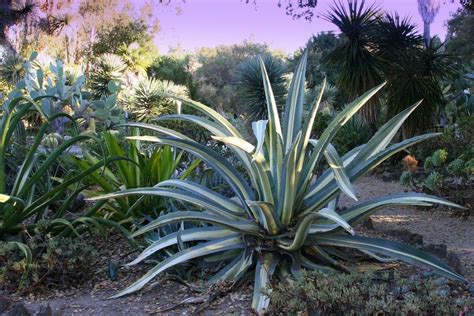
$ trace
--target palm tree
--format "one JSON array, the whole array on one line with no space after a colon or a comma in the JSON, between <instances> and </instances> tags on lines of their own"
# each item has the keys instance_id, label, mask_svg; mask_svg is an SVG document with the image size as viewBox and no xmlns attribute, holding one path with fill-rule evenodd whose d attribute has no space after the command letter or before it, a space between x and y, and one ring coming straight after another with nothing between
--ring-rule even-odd
<instances>
[{"instance_id":1,"label":"palm tree","mask_svg":"<svg viewBox=\"0 0 474 316\"><path fill-rule=\"evenodd\" d=\"M238 69L237 78L237 88L241 99L245 105L248 113L248 121L252 122L266 118L267 108L267 103L259 57L253 57L243 62ZM286 83L285 78L286 68L281 60L270 55L264 55L263 59L274 94L275 99L278 106L283 106L286 94Z\"/></svg>"},{"instance_id":2,"label":"palm tree","mask_svg":"<svg viewBox=\"0 0 474 316\"><path fill-rule=\"evenodd\" d=\"M423 20L424 24L424 35L425 45L427 48L431 40L430 31L430 24L433 23L434 19L440 8L439 0L418 0L418 10Z\"/></svg>"},{"instance_id":3,"label":"palm tree","mask_svg":"<svg viewBox=\"0 0 474 316\"><path fill-rule=\"evenodd\" d=\"M339 70L338 76L336 80L336 86L341 91L345 91L350 100L383 81L379 71L380 65L379 59L374 53L371 35L377 24L377 9L373 4L365 8L365 1L349 0L347 6L341 1L335 2L331 9L327 14L323 16L326 20L332 23L339 28L343 42L330 53L327 58L327 62ZM372 132L375 131L380 109L380 104L378 98L373 98L360 112L361 117L369 125Z\"/></svg>"}]
</instances>

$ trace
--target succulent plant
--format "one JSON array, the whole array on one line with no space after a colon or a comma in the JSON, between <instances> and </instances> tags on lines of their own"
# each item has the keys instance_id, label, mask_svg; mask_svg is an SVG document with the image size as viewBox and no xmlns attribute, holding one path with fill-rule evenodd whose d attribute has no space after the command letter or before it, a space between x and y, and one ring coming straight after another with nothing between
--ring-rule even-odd
<instances>
[{"instance_id":1,"label":"succulent plant","mask_svg":"<svg viewBox=\"0 0 474 316\"><path fill-rule=\"evenodd\" d=\"M273 277L284 280L293 275L298 275L303 268L325 271L352 271L342 262L351 256L345 250L352 249L385 262L386 258L403 260L412 264L428 266L443 275L459 280L466 281L442 261L418 249L391 241L358 235L352 227L383 207L396 204L426 206L436 203L459 207L453 203L434 196L412 192L395 194L359 203L340 214L336 209L338 195L345 194L357 200L352 184L391 156L414 144L438 134L428 134L414 137L395 144L390 143L405 120L420 103L416 103L391 119L365 144L357 147L341 157L330 143L338 131L382 88L382 84L361 95L337 115L318 139L311 139L311 130L321 99L321 92L315 100L309 116L303 121L306 57L305 52L290 85L287 103L280 118L264 63L260 61L264 88L268 107L268 120L255 121L252 125L256 143L252 144L245 140L233 125L216 111L198 102L180 97L175 98L205 116L183 114L177 115L173 118L196 124L212 133L213 139L223 143L233 151L245 171L239 173L234 165L211 149L178 132L155 125L140 123L128 124L158 133L158 136L137 136L132 139L177 147L199 157L228 183L236 196L225 196L194 182L177 179L163 181L155 186L120 191L93 198L100 200L136 195L163 196L185 202L182 209L159 217L136 231L133 236L143 235L170 223L193 222L196 227L169 234L153 243L128 265L137 264L157 252L170 246L192 242L189 247L179 247L180 251L158 263L142 277L114 297L119 297L139 290L157 275L174 266L196 258L210 257L222 261L223 267L211 278L210 282L237 281L252 273L255 277L252 307L258 313L265 312L270 301L265 291ZM330 168L317 177L315 169L324 158Z\"/></svg>"}]
</instances>

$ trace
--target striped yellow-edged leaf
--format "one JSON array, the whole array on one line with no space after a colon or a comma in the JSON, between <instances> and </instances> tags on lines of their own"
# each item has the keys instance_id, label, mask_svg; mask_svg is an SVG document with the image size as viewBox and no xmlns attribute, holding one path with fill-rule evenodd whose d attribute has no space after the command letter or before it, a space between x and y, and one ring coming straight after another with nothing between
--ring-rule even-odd
<instances>
[{"instance_id":1,"label":"striped yellow-edged leaf","mask_svg":"<svg viewBox=\"0 0 474 316\"><path fill-rule=\"evenodd\" d=\"M183 150L187 151L200 158L208 164L224 178L233 189L244 205L246 199L253 199L253 193L247 183L242 176L229 162L214 151L205 146L193 141L183 140L185 139L167 138L161 138L150 136L141 136L139 137L129 137L129 138L149 141L161 144L165 144L177 147Z\"/></svg>"},{"instance_id":2,"label":"striped yellow-edged leaf","mask_svg":"<svg viewBox=\"0 0 474 316\"><path fill-rule=\"evenodd\" d=\"M268 120L258 120L260 121L253 122L252 125L252 129L255 137L257 141L257 144L252 161L256 159L254 158L259 155L263 155L263 149L265 138L266 130L268 122Z\"/></svg>"},{"instance_id":3,"label":"striped yellow-edged leaf","mask_svg":"<svg viewBox=\"0 0 474 316\"><path fill-rule=\"evenodd\" d=\"M248 204L250 208L254 209L254 213L259 214L259 220L262 222L264 227L270 234L274 235L278 233L282 228L282 226L280 222L272 204L264 202L256 201L251 201L247 200L247 204Z\"/></svg>"},{"instance_id":4,"label":"striped yellow-edged leaf","mask_svg":"<svg viewBox=\"0 0 474 316\"><path fill-rule=\"evenodd\" d=\"M285 159L283 167L283 172L280 187L279 198L279 202L277 212L281 218L281 222L284 226L288 226L293 218L295 198L296 194L297 176L295 168L297 157L297 151L299 144L301 140L301 133L299 133L296 138Z\"/></svg>"},{"instance_id":5,"label":"striped yellow-edged leaf","mask_svg":"<svg viewBox=\"0 0 474 316\"><path fill-rule=\"evenodd\" d=\"M323 246L342 247L367 250L401 260L414 265L431 267L440 274L450 278L464 282L467 282L465 278L455 272L446 264L439 259L425 252L413 247L392 241L375 238L346 235L336 235L338 236L322 237L314 237L308 242Z\"/></svg>"},{"instance_id":6,"label":"striped yellow-edged leaf","mask_svg":"<svg viewBox=\"0 0 474 316\"><path fill-rule=\"evenodd\" d=\"M301 129L303 113L305 93L305 77L308 51L305 51L302 56L298 64L296 71L293 76L288 93L285 109L283 116L283 135L285 152L289 151Z\"/></svg>"},{"instance_id":7,"label":"striped yellow-edged leaf","mask_svg":"<svg viewBox=\"0 0 474 316\"><path fill-rule=\"evenodd\" d=\"M269 286L269 282L275 270L279 260L273 253L266 253L263 258L259 257L257 261L255 279L253 295L252 304L252 309L257 312L260 313L267 309L270 302L269 296L263 291L270 291Z\"/></svg>"},{"instance_id":8,"label":"striped yellow-edged leaf","mask_svg":"<svg viewBox=\"0 0 474 316\"><path fill-rule=\"evenodd\" d=\"M156 187L174 187L182 189L190 192L191 193L203 196L230 210L236 214L245 214L243 207L234 201L206 187L195 182L182 180L178 179L172 179L163 181L157 184Z\"/></svg>"},{"instance_id":9,"label":"striped yellow-edged leaf","mask_svg":"<svg viewBox=\"0 0 474 316\"><path fill-rule=\"evenodd\" d=\"M222 142L226 144L235 146L243 150L249 154L250 154L255 151L255 146L251 144L243 139L235 137L229 136L224 137L216 136L211 136L213 139Z\"/></svg>"},{"instance_id":10,"label":"striped yellow-edged leaf","mask_svg":"<svg viewBox=\"0 0 474 316\"><path fill-rule=\"evenodd\" d=\"M303 170L303 174L313 173L314 169L319 162L327 146L332 140L333 138L343 125L353 117L367 102L371 98L386 84L384 83L365 93L350 104L335 117L322 134L307 163ZM309 184L309 179L307 178L302 182L300 183L300 187L304 191Z\"/></svg>"},{"instance_id":11,"label":"striped yellow-edged leaf","mask_svg":"<svg viewBox=\"0 0 474 316\"><path fill-rule=\"evenodd\" d=\"M180 237L183 242L209 240L218 239L231 236L237 234L230 230L225 229L217 227L198 227L200 228L195 228L183 230ZM131 262L126 265L131 266L136 264L142 261L157 252L163 249L178 243L178 232L172 233L154 242L140 253L140 255Z\"/></svg>"},{"instance_id":12,"label":"striped yellow-edged leaf","mask_svg":"<svg viewBox=\"0 0 474 316\"><path fill-rule=\"evenodd\" d=\"M242 214L240 211L236 213L231 209L226 208L205 196L192 193L179 189L162 188L154 187L152 188L146 187L144 188L140 188L124 190L110 193L99 196L88 198L93 201L96 200L112 199L136 195L141 196L141 195L167 197L176 199L190 203L200 207L214 214L220 215L224 218L238 220Z\"/></svg>"},{"instance_id":13,"label":"striped yellow-edged leaf","mask_svg":"<svg viewBox=\"0 0 474 316\"><path fill-rule=\"evenodd\" d=\"M185 221L191 222L195 221L214 224L237 232L244 232L250 235L261 236L261 228L253 222L245 219L235 220L231 220L224 218L221 216L217 216L203 212L189 211L182 211L165 214L148 224L142 227L132 234L132 238L138 236L168 224Z\"/></svg>"},{"instance_id":14,"label":"striped yellow-edged leaf","mask_svg":"<svg viewBox=\"0 0 474 316\"><path fill-rule=\"evenodd\" d=\"M124 290L111 297L115 298L119 297L138 291L151 280L159 274L169 268L195 258L204 256L215 253L232 249L244 248L245 246L240 237L230 237L217 240L214 240L191 247L177 253L169 257L158 264L138 280Z\"/></svg>"}]
</instances>

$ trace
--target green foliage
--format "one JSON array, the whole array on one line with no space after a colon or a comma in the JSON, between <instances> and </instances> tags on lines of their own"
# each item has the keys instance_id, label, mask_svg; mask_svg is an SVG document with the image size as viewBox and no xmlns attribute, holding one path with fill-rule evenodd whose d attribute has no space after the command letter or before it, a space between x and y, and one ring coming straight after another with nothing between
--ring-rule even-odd
<instances>
[{"instance_id":1,"label":"green foliage","mask_svg":"<svg viewBox=\"0 0 474 316\"><path fill-rule=\"evenodd\" d=\"M195 93L194 88L195 83L193 82L192 75L189 70L190 56L186 56L182 57L165 55L160 57L156 59L148 69L148 76L161 80L166 81L170 81L176 84L186 86L190 92L191 97Z\"/></svg>"},{"instance_id":2,"label":"green foliage","mask_svg":"<svg viewBox=\"0 0 474 316\"><path fill-rule=\"evenodd\" d=\"M412 183L412 176L413 178L412 172L408 171L405 171L401 174L400 179L400 183L401 185L409 187Z\"/></svg>"},{"instance_id":3,"label":"green foliage","mask_svg":"<svg viewBox=\"0 0 474 316\"><path fill-rule=\"evenodd\" d=\"M439 149L435 151L431 157L432 163L434 167L439 167L443 165L446 161L448 157L448 154L446 150L442 149Z\"/></svg>"},{"instance_id":4,"label":"green foliage","mask_svg":"<svg viewBox=\"0 0 474 316\"><path fill-rule=\"evenodd\" d=\"M143 122L150 122L155 119L160 115L169 114L177 111L177 102L174 100L166 96L166 93L183 97L188 97L188 92L185 86L177 85L169 81L163 81L152 78L145 77L140 79L127 98L127 107L132 115L132 120Z\"/></svg>"},{"instance_id":5,"label":"green foliage","mask_svg":"<svg viewBox=\"0 0 474 316\"><path fill-rule=\"evenodd\" d=\"M389 272L379 273L362 273L352 274L324 273L313 271L303 271L296 281L291 283L281 283L272 287L270 298L272 304L269 312L273 314L298 315L302 313L321 315L404 315L418 314L429 315L455 315L466 309L470 310L468 294L452 294L451 288L446 285L438 285L440 279L433 278L425 279L412 279L402 277L398 274L391 276Z\"/></svg>"},{"instance_id":6,"label":"green foliage","mask_svg":"<svg viewBox=\"0 0 474 316\"><path fill-rule=\"evenodd\" d=\"M237 78L237 86L238 94L242 103L246 106L247 118L251 122L267 118L267 103L262 74L260 67L260 62L257 56L245 61L239 66ZM284 104L286 93L286 81L284 77L286 72L286 68L282 60L270 55L266 55L262 57L270 82L272 86L276 103L280 105Z\"/></svg>"},{"instance_id":7,"label":"green foliage","mask_svg":"<svg viewBox=\"0 0 474 316\"><path fill-rule=\"evenodd\" d=\"M437 197L410 192L391 195L360 203L339 214L337 210L337 197L342 194L357 199L351 184L391 156L435 134L422 135L394 144L389 144L405 120L418 104L407 109L390 120L366 143L341 157L330 143L341 129L384 85L378 86L357 98L334 118L318 140L310 138L314 118L318 112L319 100L315 102L310 115L303 121L306 62L304 55L293 78L281 121L263 61L260 61L268 104L268 119L252 123L255 140L254 145L246 141L233 125L216 111L198 102L179 97L175 98L205 116L182 114L174 117L187 122L192 122L208 130L213 139L226 145L234 154L235 159L240 162L241 171L218 153L178 132L153 125L135 123L130 125L156 132L157 136L135 136L130 139L177 147L200 158L227 182L234 196L223 195L192 181L168 180L151 187L124 190L100 196L93 200L121 199L133 196L168 197L181 202L179 210L159 217L136 231L133 236L147 234L172 223L193 222L195 227L168 234L149 245L129 266L141 262L153 254L170 246L179 245L179 251L157 264L138 280L113 297L117 297L137 291L163 271L195 258L211 258L218 261L220 269L210 282L237 281L249 274L255 274L255 281L252 308L260 314L268 308L269 300L263 291L274 277L282 281L306 268L323 271L351 271L342 262L350 256L349 249L383 260L387 257L433 268L438 273L457 280L466 281L440 260L415 248L387 240L358 236L352 227L385 206L398 204L427 206L438 203L455 207L460 206ZM330 167L318 177L315 169L324 159Z\"/></svg>"},{"instance_id":8,"label":"green foliage","mask_svg":"<svg viewBox=\"0 0 474 316\"><path fill-rule=\"evenodd\" d=\"M17 85L16 84L26 73L24 65L25 61L21 56L12 54L6 56L3 61L0 65L0 80L6 83L11 86Z\"/></svg>"},{"instance_id":9,"label":"green foliage","mask_svg":"<svg viewBox=\"0 0 474 316\"><path fill-rule=\"evenodd\" d=\"M117 86L122 86L125 82L125 73L127 66L123 59L117 55L106 53L95 59L90 74L88 85L94 97L99 98L114 94L110 92L110 82Z\"/></svg>"},{"instance_id":10,"label":"green foliage","mask_svg":"<svg viewBox=\"0 0 474 316\"><path fill-rule=\"evenodd\" d=\"M448 30L447 42L446 46L447 52L453 54L461 56L467 63L473 65L474 61L474 43L469 40L470 36L474 31L474 10L470 9L461 9L452 15L451 19L447 22Z\"/></svg>"},{"instance_id":11,"label":"green foliage","mask_svg":"<svg viewBox=\"0 0 474 316\"><path fill-rule=\"evenodd\" d=\"M437 171L433 171L426 177L424 181L424 185L431 191L436 191L442 187L443 183L443 176Z\"/></svg>"},{"instance_id":12,"label":"green foliage","mask_svg":"<svg viewBox=\"0 0 474 316\"><path fill-rule=\"evenodd\" d=\"M129 141L125 143L119 141L117 135L108 132L103 135L106 150L105 157L124 157L124 160L118 160L106 167L91 173L88 178L92 185L100 187L83 193L90 197L123 190L144 187L152 187L161 182L170 179L177 171L182 162L182 154L178 154L168 146L161 147L143 148L138 141ZM105 216L118 222L133 221L139 221L150 216L155 217L166 209L167 205L164 199L153 197L136 197L132 196L103 204L100 210ZM92 153L85 151L83 159L75 158L74 161L79 168L84 171L101 162L101 153ZM181 176L185 177L194 169L198 161L191 163ZM138 135L135 129L133 134Z\"/></svg>"},{"instance_id":13,"label":"green foliage","mask_svg":"<svg viewBox=\"0 0 474 316\"><path fill-rule=\"evenodd\" d=\"M314 35L306 44L304 49L297 51L291 61L290 69L295 69L299 60L303 54L305 50L308 52L308 61L306 77L307 83L307 88L317 90L317 86L325 79L332 85L336 84L337 66L328 64L327 59L331 51L332 51L342 43L342 40L336 35L331 32L322 32L317 35Z\"/></svg>"},{"instance_id":14,"label":"green foliage","mask_svg":"<svg viewBox=\"0 0 474 316\"><path fill-rule=\"evenodd\" d=\"M239 99L236 84L237 70L243 62L253 57L271 54L278 58L282 55L271 51L267 45L259 44L245 41L245 43L227 46L223 45L215 48L203 48L196 52L189 62L190 69L193 76L193 80L196 85L196 100L203 102L222 112L231 112L239 116L244 113L245 108Z\"/></svg>"},{"instance_id":15,"label":"green foliage","mask_svg":"<svg viewBox=\"0 0 474 316\"><path fill-rule=\"evenodd\" d=\"M336 81L336 86L350 98L354 98L383 81L380 72L380 60L378 59L372 46L372 34L377 25L377 8L373 5L365 6L365 1L350 1L347 6L341 1L335 2L328 13L323 17L328 21L335 25L340 31L342 40L339 45L330 52L327 57L328 64L338 70L338 75ZM377 99L372 99L367 106L362 109L360 113L366 123L370 124L373 132L379 115L380 105Z\"/></svg>"}]
</instances>

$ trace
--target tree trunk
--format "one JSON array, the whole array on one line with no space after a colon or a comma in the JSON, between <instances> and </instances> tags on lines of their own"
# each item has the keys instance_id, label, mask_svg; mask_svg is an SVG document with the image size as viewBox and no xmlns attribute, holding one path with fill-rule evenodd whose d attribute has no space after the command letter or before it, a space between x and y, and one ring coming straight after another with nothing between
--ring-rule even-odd
<instances>
[{"instance_id":1,"label":"tree trunk","mask_svg":"<svg viewBox=\"0 0 474 316\"><path fill-rule=\"evenodd\" d=\"M430 23L424 22L424 35L425 47L428 47L429 44L431 39L430 32Z\"/></svg>"}]
</instances>

